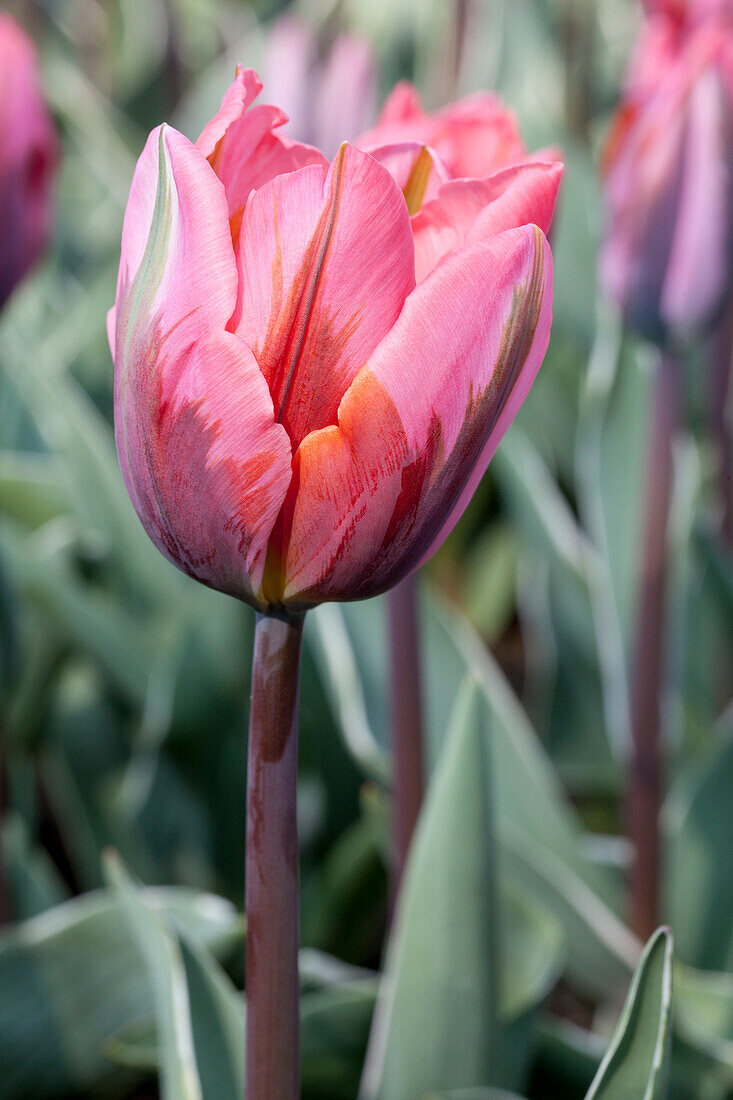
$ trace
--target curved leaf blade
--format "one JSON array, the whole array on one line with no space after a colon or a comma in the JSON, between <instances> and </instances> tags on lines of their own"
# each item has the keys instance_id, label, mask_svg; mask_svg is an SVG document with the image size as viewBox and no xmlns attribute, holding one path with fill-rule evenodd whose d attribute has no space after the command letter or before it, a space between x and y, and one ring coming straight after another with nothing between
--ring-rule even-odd
<instances>
[{"instance_id":1,"label":"curved leaf blade","mask_svg":"<svg viewBox=\"0 0 733 1100\"><path fill-rule=\"evenodd\" d=\"M672 968L673 940L669 929L660 928L648 942L634 976L625 1006L612 1041L586 1096L586 1100L628 1100L631 1096L643 1100L662 1100L666 1096L670 1049L670 1019L672 999Z\"/></svg>"}]
</instances>

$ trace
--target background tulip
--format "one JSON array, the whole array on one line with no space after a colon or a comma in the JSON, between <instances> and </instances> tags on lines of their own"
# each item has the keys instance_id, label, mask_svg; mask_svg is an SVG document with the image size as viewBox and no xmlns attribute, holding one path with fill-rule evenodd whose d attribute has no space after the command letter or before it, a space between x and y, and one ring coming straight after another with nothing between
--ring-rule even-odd
<instances>
[{"instance_id":1,"label":"background tulip","mask_svg":"<svg viewBox=\"0 0 733 1100\"><path fill-rule=\"evenodd\" d=\"M14 288L37 259L46 245L51 228L53 179L57 158L57 145L52 123L41 93L35 48L25 33L9 15L0 12L0 307L5 302Z\"/></svg>"},{"instance_id":2,"label":"background tulip","mask_svg":"<svg viewBox=\"0 0 733 1100\"><path fill-rule=\"evenodd\" d=\"M291 16L282 16L272 27L268 36L263 75L268 97L282 108L288 116L287 132L298 140L314 144L331 158L342 141L352 141L373 121L376 99L377 74L372 52L366 40L352 33L342 32L323 48L310 25Z\"/></svg>"},{"instance_id":3,"label":"background tulip","mask_svg":"<svg viewBox=\"0 0 733 1100\"><path fill-rule=\"evenodd\" d=\"M523 159L526 151L514 116L494 94L476 93L432 113L424 111L418 91L409 83L403 82L396 86L388 98L374 128L361 135L357 143L367 149L409 141L427 145L436 151L451 176L483 178L508 165Z\"/></svg>"},{"instance_id":4,"label":"background tulip","mask_svg":"<svg viewBox=\"0 0 733 1100\"><path fill-rule=\"evenodd\" d=\"M607 230L600 261L600 277L607 294L619 304L628 323L656 342L693 334L711 325L728 299L733 257L733 34L722 20L711 19L681 38L666 19L654 19L643 35L630 72L628 92L619 109L607 145L605 159L605 193L607 208Z\"/></svg>"},{"instance_id":5,"label":"background tulip","mask_svg":"<svg viewBox=\"0 0 733 1100\"><path fill-rule=\"evenodd\" d=\"M649 15L664 15L681 27L689 27L713 15L718 16L733 17L733 3L729 0L645 0L644 5L645 9Z\"/></svg>"},{"instance_id":6,"label":"background tulip","mask_svg":"<svg viewBox=\"0 0 733 1100\"><path fill-rule=\"evenodd\" d=\"M605 156L606 236L600 258L600 278L607 294L620 306L625 322L659 345L646 471L644 516L638 564L638 591L630 714L633 743L628 776L627 815L635 857L631 873L631 922L640 937L651 933L658 921L660 901L660 838L658 825L663 787L661 728L667 622L666 589L668 582L667 538L673 478L672 453L680 414L681 348L686 342L709 335L730 308L733 273L733 25L728 4L701 3L649 4L650 16L630 66L626 92L610 134ZM722 384L714 387L723 408L730 374L731 344L728 337L720 359ZM730 458L724 417L716 413L723 464ZM723 512L729 517L729 473L722 467Z\"/></svg>"}]
</instances>

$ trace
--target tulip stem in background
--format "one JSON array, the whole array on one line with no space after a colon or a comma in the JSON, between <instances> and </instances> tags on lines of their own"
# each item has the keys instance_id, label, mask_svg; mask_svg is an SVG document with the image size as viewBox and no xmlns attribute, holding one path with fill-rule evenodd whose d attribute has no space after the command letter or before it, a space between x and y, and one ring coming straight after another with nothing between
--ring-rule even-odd
<instances>
[{"instance_id":1,"label":"tulip stem in background","mask_svg":"<svg viewBox=\"0 0 733 1100\"><path fill-rule=\"evenodd\" d=\"M5 732L0 722L0 928L10 920L10 906L4 846L5 838L5 828L7 821L7 766Z\"/></svg>"},{"instance_id":2,"label":"tulip stem in background","mask_svg":"<svg viewBox=\"0 0 733 1100\"><path fill-rule=\"evenodd\" d=\"M461 72L467 31L469 20L469 14L470 0L455 0L455 10L454 29L455 33L453 67L453 94L459 94L461 79Z\"/></svg>"},{"instance_id":3,"label":"tulip stem in background","mask_svg":"<svg viewBox=\"0 0 733 1100\"><path fill-rule=\"evenodd\" d=\"M673 477L672 448L677 425L681 364L662 354L657 362L649 436L642 522L636 628L632 670L632 743L628 795L629 830L634 854L630 882L632 928L643 941L647 940L657 926L660 867L659 815L662 789L661 712L665 645L667 562L667 535Z\"/></svg>"},{"instance_id":4,"label":"tulip stem in background","mask_svg":"<svg viewBox=\"0 0 733 1100\"><path fill-rule=\"evenodd\" d=\"M422 800L424 787L424 744L421 663L419 636L417 578L412 574L388 593L391 684L390 690L393 754L394 827L395 853L394 900L405 865Z\"/></svg>"},{"instance_id":5,"label":"tulip stem in background","mask_svg":"<svg viewBox=\"0 0 733 1100\"><path fill-rule=\"evenodd\" d=\"M712 362L711 422L713 435L717 451L716 458L720 486L721 534L726 547L733 550L733 485L731 480L733 472L733 444L731 438L731 372L733 361L733 307L729 307L713 339Z\"/></svg>"},{"instance_id":6,"label":"tulip stem in background","mask_svg":"<svg viewBox=\"0 0 733 1100\"><path fill-rule=\"evenodd\" d=\"M294 1100L299 1095L298 884L298 852L296 815L298 679L303 619L282 619L258 614L254 647L247 778L246 908L247 920L246 966L247 1032L246 1096L271 1100Z\"/></svg>"}]
</instances>

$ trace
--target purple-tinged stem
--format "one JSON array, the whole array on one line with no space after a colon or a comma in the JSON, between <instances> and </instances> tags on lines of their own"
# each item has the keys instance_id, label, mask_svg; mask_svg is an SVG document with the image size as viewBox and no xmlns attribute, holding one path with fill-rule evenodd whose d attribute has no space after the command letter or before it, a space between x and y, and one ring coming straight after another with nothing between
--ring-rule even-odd
<instances>
[{"instance_id":1,"label":"purple-tinged stem","mask_svg":"<svg viewBox=\"0 0 733 1100\"><path fill-rule=\"evenodd\" d=\"M633 853L630 888L632 928L642 941L646 941L658 925L660 866L659 818L662 790L662 756L660 739L666 620L666 590L668 574L667 535L673 476L672 448L678 420L679 379L680 364L662 355L658 362L646 467L635 643L632 672L632 748L628 786L628 817Z\"/></svg>"},{"instance_id":2,"label":"purple-tinged stem","mask_svg":"<svg viewBox=\"0 0 733 1100\"><path fill-rule=\"evenodd\" d=\"M298 950L299 943L298 848L296 815L298 686L303 621L258 615L255 634L249 736L247 787L246 896L247 930L246 957L246 1096L274 1100L297 1100L299 1093L299 1017Z\"/></svg>"},{"instance_id":3,"label":"purple-tinged stem","mask_svg":"<svg viewBox=\"0 0 733 1100\"><path fill-rule=\"evenodd\" d=\"M6 824L8 799L7 794L8 779L7 774L7 747L5 731L0 720L0 831ZM0 927L6 924L10 919L9 885L7 878L5 856L2 839L0 836Z\"/></svg>"},{"instance_id":4,"label":"purple-tinged stem","mask_svg":"<svg viewBox=\"0 0 733 1100\"><path fill-rule=\"evenodd\" d=\"M454 96L459 96L461 71L470 11L470 0L455 0L454 34L455 32L453 70Z\"/></svg>"},{"instance_id":5,"label":"purple-tinged stem","mask_svg":"<svg viewBox=\"0 0 733 1100\"><path fill-rule=\"evenodd\" d=\"M733 396L731 392L731 376L733 364L733 306L721 321L713 341L712 350L711 425L717 449L717 455L721 517L721 533L726 547L733 550L733 444L731 436L731 411L730 404Z\"/></svg>"},{"instance_id":6,"label":"purple-tinged stem","mask_svg":"<svg viewBox=\"0 0 733 1100\"><path fill-rule=\"evenodd\" d=\"M388 595L391 681L390 692L394 771L394 821L395 873L393 897L396 895L405 865L422 800L424 788L424 744L421 664L418 615L417 580L413 574L391 590Z\"/></svg>"}]
</instances>

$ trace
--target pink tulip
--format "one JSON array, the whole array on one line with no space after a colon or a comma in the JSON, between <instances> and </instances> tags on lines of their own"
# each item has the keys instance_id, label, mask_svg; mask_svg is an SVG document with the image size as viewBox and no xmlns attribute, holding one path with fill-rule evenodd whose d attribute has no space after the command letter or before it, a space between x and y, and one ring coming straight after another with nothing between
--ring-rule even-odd
<instances>
[{"instance_id":1,"label":"pink tulip","mask_svg":"<svg viewBox=\"0 0 733 1100\"><path fill-rule=\"evenodd\" d=\"M319 43L313 30L305 23L290 16L283 16L274 23L268 35L265 65L265 83L272 99L280 105L289 117L287 132L298 140L314 144L330 157L334 155L343 140L352 140L373 121L376 94L377 74L371 51L366 41L351 33L340 33L323 56L319 52Z\"/></svg>"},{"instance_id":2,"label":"pink tulip","mask_svg":"<svg viewBox=\"0 0 733 1100\"><path fill-rule=\"evenodd\" d=\"M606 235L600 258L600 277L607 294L619 304L629 324L656 341L689 336L713 323L730 296L733 274L733 31L725 19L712 17L682 31L668 19L655 16L646 27L630 69L627 89L609 137L605 158Z\"/></svg>"},{"instance_id":3,"label":"pink tulip","mask_svg":"<svg viewBox=\"0 0 733 1100\"><path fill-rule=\"evenodd\" d=\"M406 81L397 85L388 99L374 128L358 138L357 144L366 149L412 141L427 145L436 151L452 177L485 178L497 170L525 159L526 151L515 119L494 94L480 93L467 97L433 113L425 112L416 89Z\"/></svg>"},{"instance_id":4,"label":"pink tulip","mask_svg":"<svg viewBox=\"0 0 733 1100\"><path fill-rule=\"evenodd\" d=\"M57 144L51 120L41 94L35 48L25 33L9 15L0 13L0 307L45 248L50 232L52 217L52 188L57 158Z\"/></svg>"},{"instance_id":5,"label":"pink tulip","mask_svg":"<svg viewBox=\"0 0 733 1100\"><path fill-rule=\"evenodd\" d=\"M703 20L711 16L723 16L729 18L733 17L733 0L644 0L644 8L649 16L660 15L665 16L679 27L690 27L698 24Z\"/></svg>"},{"instance_id":6,"label":"pink tulip","mask_svg":"<svg viewBox=\"0 0 733 1100\"><path fill-rule=\"evenodd\" d=\"M123 474L136 510L154 543L183 571L264 611L295 613L319 602L369 597L397 583L437 549L462 514L500 440L532 384L547 347L551 320L551 254L545 237L561 173L557 163L521 163L487 179L449 180L436 152L407 143L374 156L345 143L330 164L317 150L279 135L284 116L275 107L251 105L262 87L253 71L239 71L218 112L195 145L166 125L152 132L136 168L125 218L116 306L109 319L115 363L116 438Z\"/></svg>"}]
</instances>

